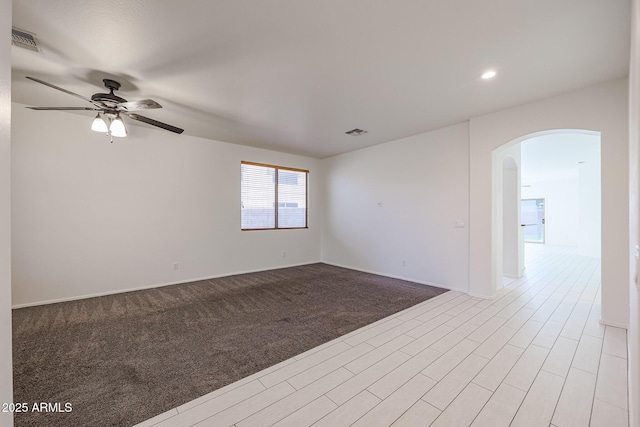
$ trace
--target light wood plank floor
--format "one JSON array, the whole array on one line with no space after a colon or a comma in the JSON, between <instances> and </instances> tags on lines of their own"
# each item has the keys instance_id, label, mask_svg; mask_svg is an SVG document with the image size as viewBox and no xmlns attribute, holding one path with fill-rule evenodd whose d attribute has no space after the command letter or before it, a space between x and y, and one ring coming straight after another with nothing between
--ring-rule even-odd
<instances>
[{"instance_id":1,"label":"light wood plank floor","mask_svg":"<svg viewBox=\"0 0 640 427\"><path fill-rule=\"evenodd\" d=\"M144 422L139 427L213 426L217 427L282 426L302 427L375 426L589 426L628 426L627 368L627 339L625 329L600 325L600 260L580 256L571 248L528 244L526 277L507 280L495 300L483 300L458 292L449 292L346 335Z\"/></svg>"}]
</instances>

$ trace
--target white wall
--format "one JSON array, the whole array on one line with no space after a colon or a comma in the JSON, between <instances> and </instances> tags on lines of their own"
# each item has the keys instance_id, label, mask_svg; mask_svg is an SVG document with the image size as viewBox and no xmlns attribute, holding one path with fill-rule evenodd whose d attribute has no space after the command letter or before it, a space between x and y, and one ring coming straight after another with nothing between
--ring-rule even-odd
<instances>
[{"instance_id":1,"label":"white wall","mask_svg":"<svg viewBox=\"0 0 640 427\"><path fill-rule=\"evenodd\" d=\"M582 133L563 131L542 136L535 137L522 142L522 171L525 198L546 198L546 243L554 245L576 246L581 255L596 257L600 257L601 223L600 150L600 134L596 132Z\"/></svg>"},{"instance_id":2,"label":"white wall","mask_svg":"<svg viewBox=\"0 0 640 427\"><path fill-rule=\"evenodd\" d=\"M12 334L11 311L11 189L10 183L11 163L11 60L10 42L12 5L10 0L0 0L0 56L0 403L13 401L12 392ZM0 426L13 426L12 414L0 412Z\"/></svg>"},{"instance_id":3,"label":"white wall","mask_svg":"<svg viewBox=\"0 0 640 427\"><path fill-rule=\"evenodd\" d=\"M468 123L457 125L329 158L322 161L326 181L323 229L323 261L330 263L465 291L468 289L468 190L469 184ZM454 222L462 222L465 228L454 228Z\"/></svg>"},{"instance_id":4,"label":"white wall","mask_svg":"<svg viewBox=\"0 0 640 427\"><path fill-rule=\"evenodd\" d=\"M318 211L322 208L319 160L171 133L165 131L129 126L130 136L110 143L106 136L90 131L91 117L65 113L32 111L14 103L13 110L13 205L13 305L21 305L114 292L137 288L320 261L321 219ZM240 164L242 160L309 169L309 229L292 230L240 231ZM173 270L174 261L179 263L179 270Z\"/></svg>"},{"instance_id":5,"label":"white wall","mask_svg":"<svg viewBox=\"0 0 640 427\"><path fill-rule=\"evenodd\" d=\"M631 50L629 81L630 86L629 93L630 106L629 111L630 122L629 133L630 146L629 155L629 184L630 216L629 227L630 245L629 268L630 272L629 289L630 311L630 320L628 332L629 407L630 427L640 427L640 294L637 283L637 278L639 263L638 259L635 255L635 250L640 242L640 206L639 202L640 198L640 0L632 0Z\"/></svg>"},{"instance_id":6,"label":"white wall","mask_svg":"<svg viewBox=\"0 0 640 427\"><path fill-rule=\"evenodd\" d=\"M523 198L546 198L546 244L575 246L582 256L601 257L601 212L600 133L576 133L567 130L533 138L522 141L522 154Z\"/></svg>"},{"instance_id":7,"label":"white wall","mask_svg":"<svg viewBox=\"0 0 640 427\"><path fill-rule=\"evenodd\" d=\"M579 246L579 196L579 186L578 175L563 179L532 182L530 187L522 187L522 199L532 199L545 198L545 244L554 245Z\"/></svg>"},{"instance_id":8,"label":"white wall","mask_svg":"<svg viewBox=\"0 0 640 427\"><path fill-rule=\"evenodd\" d=\"M627 80L621 79L586 88L581 90L470 119L470 291L475 295L491 297L495 294L496 283L492 279L492 268L495 269L495 251L492 252L492 224L493 218L491 198L487 196L492 194L492 153L496 148L535 133L555 129L583 129L601 132L602 180L602 302L602 320L611 325L628 326L628 240L628 98Z\"/></svg>"},{"instance_id":9,"label":"white wall","mask_svg":"<svg viewBox=\"0 0 640 427\"><path fill-rule=\"evenodd\" d=\"M596 159L589 159L579 166L579 241L578 250L580 255L592 257L601 257L601 230L602 226L601 209L601 171Z\"/></svg>"}]
</instances>

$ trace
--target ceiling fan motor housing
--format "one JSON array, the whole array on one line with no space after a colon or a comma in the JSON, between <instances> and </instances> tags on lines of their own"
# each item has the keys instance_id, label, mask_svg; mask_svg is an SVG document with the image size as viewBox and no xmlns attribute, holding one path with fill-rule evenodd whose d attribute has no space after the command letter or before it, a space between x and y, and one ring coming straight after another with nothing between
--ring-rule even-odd
<instances>
[{"instance_id":1,"label":"ceiling fan motor housing","mask_svg":"<svg viewBox=\"0 0 640 427\"><path fill-rule=\"evenodd\" d=\"M119 82L109 79L103 79L103 82L106 88L110 90L110 93L96 93L90 98L94 101L106 103L107 106L112 107L117 106L111 104L117 104L127 102L126 99L120 97L114 94L114 90L118 90L121 86Z\"/></svg>"},{"instance_id":2,"label":"ceiling fan motor housing","mask_svg":"<svg viewBox=\"0 0 640 427\"><path fill-rule=\"evenodd\" d=\"M127 102L125 99L111 93L107 94L108 93L99 93L92 95L91 100L100 102L115 103L115 104L122 103ZM115 105L114 106L111 107L115 107Z\"/></svg>"}]
</instances>

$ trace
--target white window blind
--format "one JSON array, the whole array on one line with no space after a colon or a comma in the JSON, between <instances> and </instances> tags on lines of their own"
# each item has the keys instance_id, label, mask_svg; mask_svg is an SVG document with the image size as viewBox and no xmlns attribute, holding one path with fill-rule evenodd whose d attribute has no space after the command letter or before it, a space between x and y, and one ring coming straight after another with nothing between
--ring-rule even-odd
<instances>
[{"instance_id":1,"label":"white window blind","mask_svg":"<svg viewBox=\"0 0 640 427\"><path fill-rule=\"evenodd\" d=\"M246 162L242 162L241 167L241 226L242 230L307 228L307 185L308 171L305 170Z\"/></svg>"}]
</instances>

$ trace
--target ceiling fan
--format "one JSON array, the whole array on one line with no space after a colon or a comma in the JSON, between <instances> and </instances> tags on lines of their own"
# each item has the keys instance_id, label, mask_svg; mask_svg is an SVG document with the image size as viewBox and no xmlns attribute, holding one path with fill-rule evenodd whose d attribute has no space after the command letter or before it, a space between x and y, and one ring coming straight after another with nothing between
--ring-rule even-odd
<instances>
[{"instance_id":1,"label":"ceiling fan","mask_svg":"<svg viewBox=\"0 0 640 427\"><path fill-rule=\"evenodd\" d=\"M163 108L160 104L151 99L146 99L138 101L129 101L114 94L121 86L120 82L110 79L103 79L103 83L110 93L97 93L88 98L39 79L27 76L26 78L84 100L93 104L93 107L26 107L35 110L81 110L98 111L97 115L92 124L91 129L98 132L105 132L111 137L123 137L127 136L127 131L121 116L124 115L132 119L176 133L180 134L185 130L138 114L134 111Z\"/></svg>"}]
</instances>

